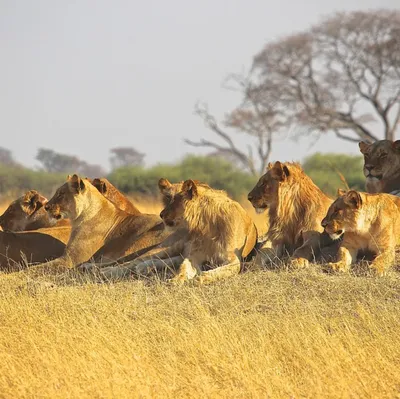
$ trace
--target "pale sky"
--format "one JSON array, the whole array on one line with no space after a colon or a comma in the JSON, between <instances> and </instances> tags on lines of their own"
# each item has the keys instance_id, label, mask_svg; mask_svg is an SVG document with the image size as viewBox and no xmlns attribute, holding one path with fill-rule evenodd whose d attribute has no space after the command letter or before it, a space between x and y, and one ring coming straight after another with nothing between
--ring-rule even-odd
<instances>
[{"instance_id":1,"label":"pale sky","mask_svg":"<svg viewBox=\"0 0 400 399\"><path fill-rule=\"evenodd\" d=\"M145 0L0 0L0 116L1 146L12 150L17 160L29 166L38 165L34 158L39 147L76 155L90 163L96 163L108 168L109 149L118 146L132 146L146 154L146 165L177 160L188 152L204 153L208 151L190 147L183 142L184 136L196 140L201 136L212 140L215 136L205 128L200 118L193 114L194 105L198 100L207 102L211 111L220 117L237 105L240 99L233 93L220 87L226 75L249 68L253 57L267 42L308 27L334 11L382 8L400 8L400 0L263 0ZM315 151L358 152L357 144L344 142L329 134L310 148L310 139L297 142L287 139L276 143L272 156L273 160L299 160ZM241 143L246 144L246 136L237 135Z\"/></svg>"}]
</instances>

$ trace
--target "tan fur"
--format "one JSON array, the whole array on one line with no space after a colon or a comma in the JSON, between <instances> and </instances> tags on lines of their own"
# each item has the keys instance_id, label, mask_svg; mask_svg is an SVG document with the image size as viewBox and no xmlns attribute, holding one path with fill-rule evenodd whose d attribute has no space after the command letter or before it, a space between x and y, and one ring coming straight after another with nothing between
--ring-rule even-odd
<instances>
[{"instance_id":1,"label":"tan fur","mask_svg":"<svg viewBox=\"0 0 400 399\"><path fill-rule=\"evenodd\" d=\"M176 228L186 228L188 233L183 246L182 255L185 260L181 263L178 273L172 281L182 282L188 279L192 279L196 276L196 280L203 283L212 281L239 273L240 269L240 258L245 257L253 250L257 240L257 232L254 224L249 216L239 203L231 199L223 192L205 187L190 180L186 180L183 185L181 191L175 195L171 203L166 206L160 215L166 225ZM213 270L203 271L204 264L209 264Z\"/></svg>"},{"instance_id":2,"label":"tan fur","mask_svg":"<svg viewBox=\"0 0 400 399\"><path fill-rule=\"evenodd\" d=\"M366 178L366 190L370 193L389 193L400 190L400 140L395 141L385 140L380 140L371 144L363 142L358 143L361 152L364 156L364 164L363 171Z\"/></svg>"},{"instance_id":3,"label":"tan fur","mask_svg":"<svg viewBox=\"0 0 400 399\"><path fill-rule=\"evenodd\" d=\"M305 266L320 250L321 239L320 234L323 230L320 223L330 205L333 201L322 192L304 172L300 165L296 163L282 163L278 161L273 165L269 163L267 172L263 175L247 197L255 209L260 213L268 209L269 215L269 229L266 237L272 242L272 249L262 249L256 259L257 263L262 265L276 256L280 258L287 253L292 256L291 265L296 267Z\"/></svg>"},{"instance_id":4,"label":"tan fur","mask_svg":"<svg viewBox=\"0 0 400 399\"><path fill-rule=\"evenodd\" d=\"M115 204L118 208L127 212L131 214L140 214L140 212L135 206L127 197L127 196L120 191L105 178L94 178L93 180L89 180L98 190L102 194L108 199Z\"/></svg>"},{"instance_id":5,"label":"tan fur","mask_svg":"<svg viewBox=\"0 0 400 399\"><path fill-rule=\"evenodd\" d=\"M37 266L34 270L43 270L71 268L89 260L93 256L95 260L99 261L103 258L114 260L133 252L142 250L143 246L148 247L159 244L166 236L160 218L155 215L140 214L133 215L121 210L114 204L103 196L87 179L82 179L73 174L56 192L45 207L51 216L57 219L70 218L72 227L71 235L64 253L61 257L50 262ZM139 248L136 241L142 238L144 234L153 231L147 240L141 240Z\"/></svg>"},{"instance_id":6,"label":"tan fur","mask_svg":"<svg viewBox=\"0 0 400 399\"><path fill-rule=\"evenodd\" d=\"M65 249L65 245L68 240L70 227L54 227L52 228L43 228L39 230L26 232L0 232L0 266L1 270L17 270L28 264L47 261L61 256Z\"/></svg>"},{"instance_id":7,"label":"tan fur","mask_svg":"<svg viewBox=\"0 0 400 399\"><path fill-rule=\"evenodd\" d=\"M88 271L100 267L102 276L109 279L119 279L130 275L133 273L141 275L149 274L152 270L165 268L167 263L172 267L171 258L179 256L183 250L183 245L184 239L188 234L187 229L183 228L175 229L169 228L167 229L171 234L157 246L148 250L141 255L137 253L133 253L121 258L114 262L99 264L85 264L81 266L83 270ZM175 195L182 189L183 181L176 183L170 183L166 178L161 178L158 183L159 190L164 208L172 201ZM209 186L203 183L199 183L205 187ZM165 228L163 223L163 230Z\"/></svg>"},{"instance_id":8,"label":"tan fur","mask_svg":"<svg viewBox=\"0 0 400 399\"><path fill-rule=\"evenodd\" d=\"M328 269L336 271L347 271L357 258L357 254L361 251L370 251L376 256L371 265L378 275L382 275L395 261L395 247L400 238L400 198L389 194L372 194L362 193L351 190L338 198L331 206L322 222L325 230L333 239L337 239L343 235L343 240L340 245L337 262L325 265Z\"/></svg>"},{"instance_id":9,"label":"tan fur","mask_svg":"<svg viewBox=\"0 0 400 399\"><path fill-rule=\"evenodd\" d=\"M22 231L27 231L39 229L47 227L62 226L68 226L70 221L64 220L58 222L55 220L50 218L44 208L44 205L48 202L47 198L38 193L36 190L30 190L23 195L12 202L0 217L0 225L3 231L11 231L15 232Z\"/></svg>"},{"instance_id":10,"label":"tan fur","mask_svg":"<svg viewBox=\"0 0 400 399\"><path fill-rule=\"evenodd\" d=\"M172 234L154 248L150 249L140 256L136 252L117 260L118 266L113 262L101 265L94 265L96 267L102 266L101 273L105 278L112 279L119 279L131 275L132 273L140 275L146 275L155 270L161 270L167 267L176 268L182 261L182 256L185 240L188 234L187 228L183 226L176 228L170 226L166 229ZM176 194L180 192L184 182L170 183L166 178L160 178L158 185L164 207L168 206L171 202ZM210 189L209 185L195 180L196 184L206 189ZM93 270L93 265L85 264L83 266L84 270ZM226 195L225 192L219 191L220 194Z\"/></svg>"}]
</instances>

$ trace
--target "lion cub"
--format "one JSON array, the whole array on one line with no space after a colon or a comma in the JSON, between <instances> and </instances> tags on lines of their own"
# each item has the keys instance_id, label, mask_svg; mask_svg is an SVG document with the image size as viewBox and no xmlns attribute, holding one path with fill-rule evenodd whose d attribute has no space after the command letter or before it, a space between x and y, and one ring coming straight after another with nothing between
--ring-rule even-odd
<instances>
[{"instance_id":1,"label":"lion cub","mask_svg":"<svg viewBox=\"0 0 400 399\"><path fill-rule=\"evenodd\" d=\"M355 262L359 251L364 250L370 251L376 256L371 265L378 275L382 275L395 261L395 247L400 234L400 198L387 194L368 194L351 190L336 199L329 209L321 224L332 239L336 240L343 236L343 240L339 248L336 263L329 263L325 265L334 271L348 271L351 264Z\"/></svg>"}]
</instances>

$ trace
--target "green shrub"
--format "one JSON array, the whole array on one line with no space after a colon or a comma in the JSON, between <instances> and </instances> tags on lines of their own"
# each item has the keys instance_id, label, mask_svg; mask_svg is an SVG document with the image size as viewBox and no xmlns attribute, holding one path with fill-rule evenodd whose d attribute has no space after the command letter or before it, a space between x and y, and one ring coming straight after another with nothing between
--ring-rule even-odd
<instances>
[{"instance_id":1,"label":"green shrub","mask_svg":"<svg viewBox=\"0 0 400 399\"><path fill-rule=\"evenodd\" d=\"M317 153L306 158L303 163L303 167L306 173L312 178L316 185L329 194L335 196L338 188L345 188L345 184L341 181L340 174L343 175L349 187L353 189L364 191L365 178L363 174L363 157L354 155L329 153L321 154L322 153Z\"/></svg>"}]
</instances>

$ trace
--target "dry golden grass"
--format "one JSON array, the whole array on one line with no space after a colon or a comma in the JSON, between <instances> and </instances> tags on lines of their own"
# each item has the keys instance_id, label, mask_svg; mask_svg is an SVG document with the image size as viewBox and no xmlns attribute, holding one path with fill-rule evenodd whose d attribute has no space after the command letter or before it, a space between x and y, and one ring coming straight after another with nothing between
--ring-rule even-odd
<instances>
[{"instance_id":1,"label":"dry golden grass","mask_svg":"<svg viewBox=\"0 0 400 399\"><path fill-rule=\"evenodd\" d=\"M383 278L355 275L330 276L315 268L291 273L284 270L249 272L209 286L192 286L174 287L158 280L99 284L72 274L55 277L47 275L32 280L26 272L0 275L0 397L82 398L87 397L161 397L172 398L181 397L362 398L400 398L400 273L394 272ZM141 210L157 209L158 204L138 203Z\"/></svg>"},{"instance_id":2,"label":"dry golden grass","mask_svg":"<svg viewBox=\"0 0 400 399\"><path fill-rule=\"evenodd\" d=\"M49 276L31 281L26 274L0 276L0 313L1 323L0 346L0 397L234 397L269 397L273 398L330 397L394 398L400 391L399 301L400 295L400 281L396 272L384 278L325 275L316 270L295 272L277 271L250 272L210 286L198 287L172 287L164 283L136 281L107 284L79 283L71 277L52 281Z\"/></svg>"}]
</instances>

